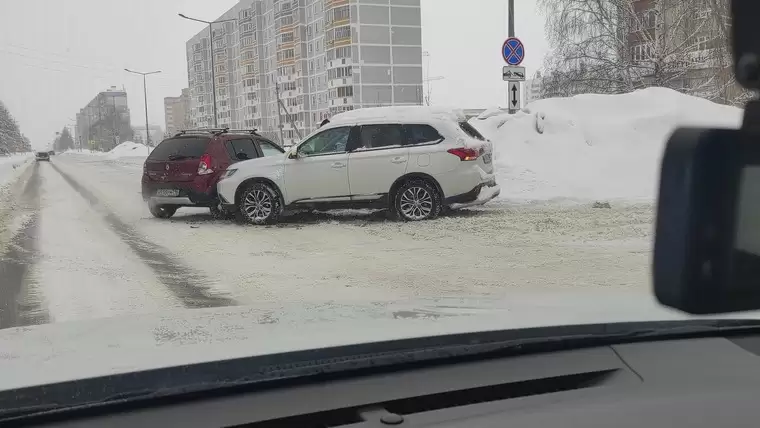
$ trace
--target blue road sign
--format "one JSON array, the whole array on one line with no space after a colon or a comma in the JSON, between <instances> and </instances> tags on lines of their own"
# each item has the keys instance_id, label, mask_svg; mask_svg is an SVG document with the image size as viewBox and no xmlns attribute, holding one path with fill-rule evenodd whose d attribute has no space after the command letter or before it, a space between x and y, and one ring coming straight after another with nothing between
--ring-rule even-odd
<instances>
[{"instance_id":1,"label":"blue road sign","mask_svg":"<svg viewBox=\"0 0 760 428\"><path fill-rule=\"evenodd\" d=\"M523 61L525 54L525 49L523 44L518 38L512 37L506 40L503 45L502 50L502 55L506 63L510 65L515 66L519 65Z\"/></svg>"}]
</instances>

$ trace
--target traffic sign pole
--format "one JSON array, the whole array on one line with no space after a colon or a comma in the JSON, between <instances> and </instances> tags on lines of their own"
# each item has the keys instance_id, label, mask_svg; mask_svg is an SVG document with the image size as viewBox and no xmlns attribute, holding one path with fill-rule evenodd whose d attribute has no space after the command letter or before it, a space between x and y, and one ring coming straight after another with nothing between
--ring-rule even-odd
<instances>
[{"instance_id":1,"label":"traffic sign pole","mask_svg":"<svg viewBox=\"0 0 760 428\"><path fill-rule=\"evenodd\" d=\"M521 100L520 93L521 85L520 81L525 80L525 68L520 66L525 57L525 48L521 41L515 37L510 37L502 44L502 56L504 60L508 65L503 68L502 72L503 80L508 81L508 107L510 115L516 113L521 107Z\"/></svg>"}]
</instances>

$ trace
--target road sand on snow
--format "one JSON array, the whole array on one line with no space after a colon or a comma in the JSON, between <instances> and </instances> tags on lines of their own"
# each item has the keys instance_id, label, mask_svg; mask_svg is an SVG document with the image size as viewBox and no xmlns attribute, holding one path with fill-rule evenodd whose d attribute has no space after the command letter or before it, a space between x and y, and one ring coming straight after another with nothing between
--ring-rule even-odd
<instances>
[{"instance_id":1,"label":"road sand on snow","mask_svg":"<svg viewBox=\"0 0 760 428\"><path fill-rule=\"evenodd\" d=\"M88 157L58 157L58 167L96 195L103 205L144 236L214 280L212 286L228 294L239 304L255 304L259 302L362 302L462 296L510 296L511 292L565 290L622 289L649 292L649 265L652 230L652 204L614 205L609 209L595 209L588 205L520 205L492 204L478 210L464 211L432 221L405 223L387 221L381 215L346 213L303 215L284 220L283 224L273 227L242 226L226 221L213 221L205 210L182 210L170 221L152 219L140 197L140 167L121 167Z\"/></svg>"}]
</instances>

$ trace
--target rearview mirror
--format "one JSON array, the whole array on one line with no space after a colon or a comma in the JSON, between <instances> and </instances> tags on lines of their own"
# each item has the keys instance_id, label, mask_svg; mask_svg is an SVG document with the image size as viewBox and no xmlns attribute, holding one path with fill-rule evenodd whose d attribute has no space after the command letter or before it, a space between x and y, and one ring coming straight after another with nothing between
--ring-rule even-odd
<instances>
[{"instance_id":1,"label":"rearview mirror","mask_svg":"<svg viewBox=\"0 0 760 428\"><path fill-rule=\"evenodd\" d=\"M669 138L663 158L657 213L653 265L654 287L656 296L661 303L693 314L707 314L756 309L760 308L760 148L754 134L741 130L709 129L679 129Z\"/></svg>"}]
</instances>

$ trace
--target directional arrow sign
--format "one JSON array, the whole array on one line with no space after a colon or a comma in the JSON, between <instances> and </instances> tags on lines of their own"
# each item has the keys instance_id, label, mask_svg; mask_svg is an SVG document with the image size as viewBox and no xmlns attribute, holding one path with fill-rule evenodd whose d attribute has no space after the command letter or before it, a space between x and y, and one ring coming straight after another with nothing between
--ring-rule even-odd
<instances>
[{"instance_id":1,"label":"directional arrow sign","mask_svg":"<svg viewBox=\"0 0 760 428\"><path fill-rule=\"evenodd\" d=\"M502 72L504 81L525 81L525 67L517 66L504 66Z\"/></svg>"},{"instance_id":2,"label":"directional arrow sign","mask_svg":"<svg viewBox=\"0 0 760 428\"><path fill-rule=\"evenodd\" d=\"M521 101L520 86L520 82L511 81L513 82L509 82L509 109L519 109Z\"/></svg>"}]
</instances>

